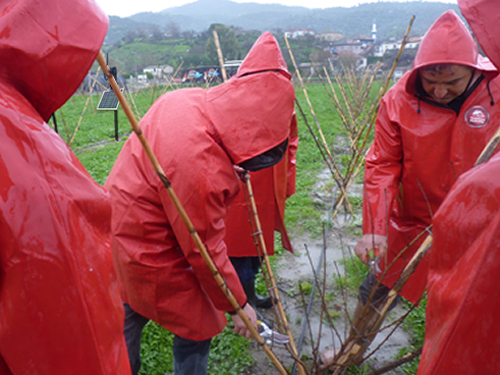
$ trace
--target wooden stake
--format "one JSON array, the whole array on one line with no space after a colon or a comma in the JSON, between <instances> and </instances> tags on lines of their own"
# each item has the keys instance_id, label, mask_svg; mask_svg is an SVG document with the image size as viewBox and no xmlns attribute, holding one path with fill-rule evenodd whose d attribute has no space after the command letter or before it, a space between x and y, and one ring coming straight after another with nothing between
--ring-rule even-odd
<instances>
[{"instance_id":1,"label":"wooden stake","mask_svg":"<svg viewBox=\"0 0 500 375\"><path fill-rule=\"evenodd\" d=\"M319 133L323 144L324 149L334 171L334 175L339 181L338 185L342 193L342 194L346 196L346 201L350 210L352 215L354 216L353 210L349 200L347 197L347 193L344 188L343 180L340 172L339 172L332 154L328 146L325 138L314 110L309 98L308 94L305 88L302 78L295 61L294 56L291 50L286 33L284 37L291 58L294 66L305 97L316 124Z\"/></svg>"},{"instance_id":2,"label":"wooden stake","mask_svg":"<svg viewBox=\"0 0 500 375\"><path fill-rule=\"evenodd\" d=\"M69 141L68 145L71 147L72 144L79 128L81 124L82 120L88 105L90 99L91 99L94 86L97 81L97 77L101 68L99 67L96 74L96 77L91 86L90 93L87 99L83 110L78 123L73 133L73 135Z\"/></svg>"},{"instance_id":3,"label":"wooden stake","mask_svg":"<svg viewBox=\"0 0 500 375\"><path fill-rule=\"evenodd\" d=\"M284 328L289 339L289 345L293 356L298 364L299 374L304 375L305 365L299 360L298 353L283 307L282 303L279 297L278 289L274 278L273 273L269 259L260 221L258 214L252 187L250 180L250 176L247 171L244 176L245 185L247 189L253 218L253 222L262 252L262 256L265 262L266 269L269 276L274 303L277 305L280 317Z\"/></svg>"},{"instance_id":4,"label":"wooden stake","mask_svg":"<svg viewBox=\"0 0 500 375\"><path fill-rule=\"evenodd\" d=\"M222 51L220 45L218 36L217 32L214 27L213 32L213 36L217 51L219 62L221 69L223 79L223 83L227 81L227 74L225 68Z\"/></svg>"}]
</instances>

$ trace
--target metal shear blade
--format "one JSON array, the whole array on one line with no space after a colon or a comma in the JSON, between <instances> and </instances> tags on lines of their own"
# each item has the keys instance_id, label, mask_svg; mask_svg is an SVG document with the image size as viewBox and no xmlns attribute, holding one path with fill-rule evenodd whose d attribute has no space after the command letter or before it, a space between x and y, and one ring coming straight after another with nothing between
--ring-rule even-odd
<instances>
[{"instance_id":1,"label":"metal shear blade","mask_svg":"<svg viewBox=\"0 0 500 375\"><path fill-rule=\"evenodd\" d=\"M262 338L277 344L285 344L289 343L289 338L285 335L273 330L270 328L264 323L259 321L259 332Z\"/></svg>"},{"instance_id":2,"label":"metal shear blade","mask_svg":"<svg viewBox=\"0 0 500 375\"><path fill-rule=\"evenodd\" d=\"M381 256L377 255L375 257L368 260L368 265L370 269L370 272L374 275L378 275L380 272L381 274L381 269L379 267L380 257Z\"/></svg>"}]
</instances>

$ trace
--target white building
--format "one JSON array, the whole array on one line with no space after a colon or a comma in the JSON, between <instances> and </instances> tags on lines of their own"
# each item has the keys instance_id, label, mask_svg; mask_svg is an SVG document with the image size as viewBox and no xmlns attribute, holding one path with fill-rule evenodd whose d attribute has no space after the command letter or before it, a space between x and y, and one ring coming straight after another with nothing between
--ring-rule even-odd
<instances>
[{"instance_id":1,"label":"white building","mask_svg":"<svg viewBox=\"0 0 500 375\"><path fill-rule=\"evenodd\" d=\"M315 34L314 30L303 28L296 28L298 29L293 29L286 32L285 31L285 36L290 39L293 39L302 38L306 36L314 36Z\"/></svg>"},{"instance_id":2,"label":"white building","mask_svg":"<svg viewBox=\"0 0 500 375\"><path fill-rule=\"evenodd\" d=\"M401 49L402 40L400 41L389 41L378 44L373 55L377 57L381 57L388 51L393 51ZM415 37L413 38L409 38L405 47L405 49L417 49L421 43L422 37Z\"/></svg>"},{"instance_id":3,"label":"white building","mask_svg":"<svg viewBox=\"0 0 500 375\"><path fill-rule=\"evenodd\" d=\"M149 66L143 69L143 73L147 74L148 73L152 74L154 78L156 78L160 79L173 74L174 73L174 69L172 66L168 65L157 65L155 66Z\"/></svg>"}]
</instances>

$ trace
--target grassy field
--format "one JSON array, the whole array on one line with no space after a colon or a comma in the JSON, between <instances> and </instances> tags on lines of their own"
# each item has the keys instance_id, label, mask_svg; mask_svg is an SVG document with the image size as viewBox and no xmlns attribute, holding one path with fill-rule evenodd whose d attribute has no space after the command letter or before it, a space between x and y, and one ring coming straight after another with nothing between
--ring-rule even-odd
<instances>
[{"instance_id":1,"label":"grassy field","mask_svg":"<svg viewBox=\"0 0 500 375\"><path fill-rule=\"evenodd\" d=\"M75 95L56 114L59 134L70 146L97 183L103 185L125 141L132 131L122 109L118 111L119 142L114 140L115 128L113 111L96 111L100 95L91 96ZM311 195L317 176L326 167L312 135L308 130L302 117L298 112L299 133L300 139L297 157L297 193L287 201L286 224L294 233L311 233L316 236L322 231L322 213L320 208L315 205ZM240 374L252 365L253 359L249 350L249 341L233 333L230 329L226 328L223 333L213 340L209 363L209 373L224 375ZM141 354L143 365L141 369L141 375L173 373L171 348L173 335L151 321L145 328ZM309 85L307 90L319 122L323 127L326 140L333 147L338 137L345 136L345 130L322 84ZM165 87L150 87L127 97L138 119L145 114L156 98L165 91ZM407 325L415 335L416 343L421 345L423 338L423 330L413 330L415 325L424 321L424 308L416 310L416 316L407 319ZM309 123L313 124L314 120L310 115L308 106L301 89L296 89L297 99L308 118ZM407 368L408 373L416 373L416 365Z\"/></svg>"}]
</instances>

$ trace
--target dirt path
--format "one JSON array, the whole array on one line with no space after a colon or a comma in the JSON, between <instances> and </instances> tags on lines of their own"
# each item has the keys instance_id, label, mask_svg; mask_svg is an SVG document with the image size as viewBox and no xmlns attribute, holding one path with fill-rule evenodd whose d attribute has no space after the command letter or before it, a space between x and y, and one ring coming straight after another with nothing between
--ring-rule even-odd
<instances>
[{"instance_id":1,"label":"dirt path","mask_svg":"<svg viewBox=\"0 0 500 375\"><path fill-rule=\"evenodd\" d=\"M292 236L292 242L296 254L284 253L278 261L275 275L280 297L297 347L302 359L311 365L314 357L313 351L317 347L319 353L328 348L338 346L347 337L350 327L350 322L357 300L356 291L344 292L335 281L335 275L343 274L342 260L350 254L360 235L353 235L353 222L344 220L341 216L329 224L326 244L326 252L323 251L324 245L323 238L312 238L308 236ZM402 347L410 345L408 334L399 327L369 360L372 368L377 368L394 360L395 355ZM254 357L258 362L247 374L279 374L263 351L255 348ZM321 278L325 275L325 281L315 286L316 290L310 304L308 295L304 298L300 295L298 284L304 282L314 285L314 275L318 270ZM320 311L321 301L319 297L318 289L322 290L327 300L329 313L335 317L334 327L329 327L324 317L321 321ZM293 360L288 352L282 347L274 345L272 349L288 370L292 372ZM378 334L370 347L370 351L378 347L391 330L387 330ZM403 314L402 307L398 307L388 315L388 322ZM260 310L262 314L271 322L275 321L273 312ZM325 208L331 205L331 197L322 196ZM402 372L394 371L387 374L401 374ZM329 210L325 209L325 219L329 214ZM309 311L309 319L306 319L306 311ZM323 182L320 177L318 185Z\"/></svg>"}]
</instances>

